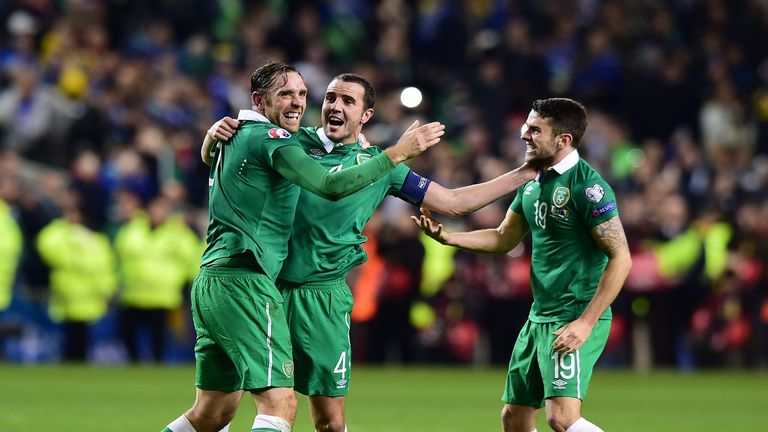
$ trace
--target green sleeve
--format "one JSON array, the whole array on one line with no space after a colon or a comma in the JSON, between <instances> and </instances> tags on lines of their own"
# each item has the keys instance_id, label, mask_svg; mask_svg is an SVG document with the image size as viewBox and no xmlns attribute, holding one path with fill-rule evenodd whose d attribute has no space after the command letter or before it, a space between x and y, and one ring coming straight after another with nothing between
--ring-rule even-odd
<instances>
[{"instance_id":1,"label":"green sleeve","mask_svg":"<svg viewBox=\"0 0 768 432\"><path fill-rule=\"evenodd\" d=\"M274 168L287 179L310 191L327 199L335 201L360 190L392 171L395 166L386 153L380 153L364 163L351 168L331 173L304 153L302 149L296 146L284 146L275 150L273 154Z\"/></svg>"},{"instance_id":2,"label":"green sleeve","mask_svg":"<svg viewBox=\"0 0 768 432\"><path fill-rule=\"evenodd\" d=\"M516 192L515 197L510 205L509 209L519 214L524 214L522 207L522 193L525 186L529 183L526 183L517 189Z\"/></svg>"}]
</instances>

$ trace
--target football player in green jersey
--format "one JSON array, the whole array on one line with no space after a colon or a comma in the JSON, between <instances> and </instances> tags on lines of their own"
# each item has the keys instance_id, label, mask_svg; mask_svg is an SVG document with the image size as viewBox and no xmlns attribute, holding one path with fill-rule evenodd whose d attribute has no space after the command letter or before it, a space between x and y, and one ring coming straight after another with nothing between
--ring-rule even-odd
<instances>
[{"instance_id":1,"label":"football player in green jersey","mask_svg":"<svg viewBox=\"0 0 768 432\"><path fill-rule=\"evenodd\" d=\"M258 411L252 431L289 432L295 417L296 402L293 390L293 363L290 337L282 296L273 283L287 253L287 245L299 195L299 186L335 201L365 187L391 172L397 164L419 154L440 140L444 127L438 123L412 126L392 148L373 157L362 167L331 173L307 155L303 149L306 134L298 129L306 104L307 90L302 77L294 67L272 62L257 69L251 77L252 109L241 111L242 125L227 146L218 147L210 173L208 246L201 260L201 271L193 283L191 296L193 320L196 332L196 400L192 408L168 425L166 430L173 432L209 432L226 430L245 391L252 393Z\"/></svg>"},{"instance_id":2,"label":"football player in green jersey","mask_svg":"<svg viewBox=\"0 0 768 432\"><path fill-rule=\"evenodd\" d=\"M456 189L448 189L417 174L401 164L393 172L361 191L333 203L306 190L301 191L287 258L278 278L278 285L284 297L291 335L295 367L295 390L309 397L311 412L316 431L329 432L345 432L345 397L349 389L351 367L349 331L352 295L344 279L350 270L367 259L360 244L366 241L361 230L387 195L393 195L415 205L422 203L450 215L461 215L475 210L501 197L535 176L535 169L524 167L485 183ZM322 109L322 127L303 128L316 138L304 149L330 171L345 170L362 164L383 151L377 147L362 148L359 139L362 127L374 114L375 92L370 83L362 77L354 74L341 74L333 79L327 88ZM226 140L238 126L237 121L225 118L212 127L211 134L217 139ZM201 155L206 161L211 140L206 139Z\"/></svg>"},{"instance_id":3,"label":"football player in green jersey","mask_svg":"<svg viewBox=\"0 0 768 432\"><path fill-rule=\"evenodd\" d=\"M592 167L580 157L577 149L586 127L586 110L580 103L563 97L535 101L521 132L523 141L527 144L526 161L539 168L538 177L518 189L516 197L498 228L464 232L447 232L427 208L422 208L422 215L414 220L424 232L441 243L476 252L506 253L513 249L529 230L532 236L531 281L534 300L526 323L518 336L510 361L503 399L502 422L504 432L533 432L540 407L546 406L547 421L553 430L560 432L594 432L602 430L582 417L581 408L593 367L604 347L609 333L611 316L610 305L617 296L631 268L631 258L612 189Z\"/></svg>"}]
</instances>

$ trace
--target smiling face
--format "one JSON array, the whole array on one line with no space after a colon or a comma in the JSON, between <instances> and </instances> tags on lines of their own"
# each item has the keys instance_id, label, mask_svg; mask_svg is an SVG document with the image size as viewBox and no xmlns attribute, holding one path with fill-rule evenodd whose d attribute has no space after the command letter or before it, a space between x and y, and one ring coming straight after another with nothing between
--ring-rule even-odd
<instances>
[{"instance_id":1,"label":"smiling face","mask_svg":"<svg viewBox=\"0 0 768 432\"><path fill-rule=\"evenodd\" d=\"M374 110L370 108L365 108L365 88L358 83L335 79L328 85L322 108L322 123L325 133L333 142L347 144L351 144L357 141L363 125L372 117Z\"/></svg>"},{"instance_id":2,"label":"smiling face","mask_svg":"<svg viewBox=\"0 0 768 432\"><path fill-rule=\"evenodd\" d=\"M526 121L521 128L521 138L527 145L525 157L525 161L532 165L544 168L552 166L559 162L571 149L568 145L571 139L571 134L564 134L554 135L551 118L543 118L535 111L531 110Z\"/></svg>"},{"instance_id":3,"label":"smiling face","mask_svg":"<svg viewBox=\"0 0 768 432\"><path fill-rule=\"evenodd\" d=\"M255 109L260 112L273 123L287 130L292 133L298 130L306 108L307 88L301 75L295 72L287 72L277 78L272 86L263 94L254 92L252 96Z\"/></svg>"}]
</instances>

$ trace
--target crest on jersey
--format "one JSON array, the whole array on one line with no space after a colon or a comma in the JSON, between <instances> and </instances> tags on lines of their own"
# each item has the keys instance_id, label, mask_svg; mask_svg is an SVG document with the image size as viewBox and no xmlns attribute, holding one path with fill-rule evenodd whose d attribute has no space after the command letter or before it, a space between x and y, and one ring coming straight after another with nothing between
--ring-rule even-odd
<instances>
[{"instance_id":1,"label":"crest on jersey","mask_svg":"<svg viewBox=\"0 0 768 432\"><path fill-rule=\"evenodd\" d=\"M558 187L554 190L553 197L553 203L555 207L560 208L564 207L570 199L570 190L565 187Z\"/></svg>"},{"instance_id":2,"label":"crest on jersey","mask_svg":"<svg viewBox=\"0 0 768 432\"><path fill-rule=\"evenodd\" d=\"M585 189L585 194L588 200L598 204L603 198L605 193L605 192L602 186L598 184L594 184L594 185Z\"/></svg>"},{"instance_id":3,"label":"crest on jersey","mask_svg":"<svg viewBox=\"0 0 768 432\"><path fill-rule=\"evenodd\" d=\"M281 128L272 128L268 131L268 135L272 138L278 138L283 139L290 138L291 134L286 130Z\"/></svg>"},{"instance_id":4,"label":"crest on jersey","mask_svg":"<svg viewBox=\"0 0 768 432\"><path fill-rule=\"evenodd\" d=\"M358 153L356 157L356 161L357 165L359 165L370 159L371 159L372 156L370 154L366 153Z\"/></svg>"}]
</instances>

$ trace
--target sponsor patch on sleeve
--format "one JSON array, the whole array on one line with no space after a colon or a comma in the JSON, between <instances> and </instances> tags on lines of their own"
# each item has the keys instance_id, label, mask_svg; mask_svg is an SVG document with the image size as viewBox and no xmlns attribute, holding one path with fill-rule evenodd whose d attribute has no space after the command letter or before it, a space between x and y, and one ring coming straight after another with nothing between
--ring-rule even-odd
<instances>
[{"instance_id":1,"label":"sponsor patch on sleeve","mask_svg":"<svg viewBox=\"0 0 768 432\"><path fill-rule=\"evenodd\" d=\"M616 209L616 205L615 201L611 201L597 208L592 211L592 215L595 217L599 217Z\"/></svg>"},{"instance_id":2,"label":"sponsor patch on sleeve","mask_svg":"<svg viewBox=\"0 0 768 432\"><path fill-rule=\"evenodd\" d=\"M280 128L271 128L268 132L269 137L273 138L286 139L291 137L291 135L287 130Z\"/></svg>"}]
</instances>

